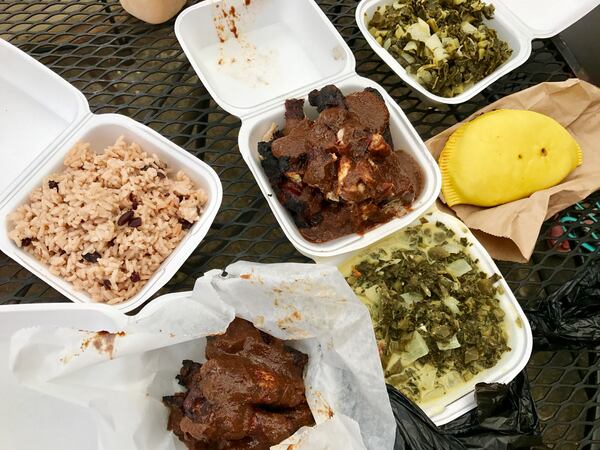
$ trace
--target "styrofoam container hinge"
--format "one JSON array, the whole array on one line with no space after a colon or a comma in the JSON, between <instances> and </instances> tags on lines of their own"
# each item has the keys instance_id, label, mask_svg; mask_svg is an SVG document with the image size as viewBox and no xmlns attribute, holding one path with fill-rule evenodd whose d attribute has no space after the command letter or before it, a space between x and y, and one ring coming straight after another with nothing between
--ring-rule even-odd
<instances>
[{"instance_id":1,"label":"styrofoam container hinge","mask_svg":"<svg viewBox=\"0 0 600 450\"><path fill-rule=\"evenodd\" d=\"M302 98L306 96L306 93L316 89L320 89L327 85L333 84L337 86L348 80L356 77L357 76L356 72L352 71L350 72L340 74L328 79L323 80L310 84L291 92L286 95L284 100L298 98ZM242 122L250 120L265 114L271 109L275 108L279 103L278 101L277 103L264 105L260 107L247 112L243 115L239 116ZM308 100L305 104L308 105Z\"/></svg>"}]
</instances>

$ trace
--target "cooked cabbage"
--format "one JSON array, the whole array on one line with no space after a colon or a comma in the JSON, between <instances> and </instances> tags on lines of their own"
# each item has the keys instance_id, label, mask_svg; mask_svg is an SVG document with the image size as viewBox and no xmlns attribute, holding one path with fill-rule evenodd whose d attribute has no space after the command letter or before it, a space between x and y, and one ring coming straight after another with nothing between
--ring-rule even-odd
<instances>
[{"instance_id":1,"label":"cooked cabbage","mask_svg":"<svg viewBox=\"0 0 600 450\"><path fill-rule=\"evenodd\" d=\"M426 342L418 331L414 331L412 338L408 344L407 344L404 352L400 354L400 360L403 367L407 367L415 361L420 358L427 355L429 353L429 349Z\"/></svg>"},{"instance_id":2,"label":"cooked cabbage","mask_svg":"<svg viewBox=\"0 0 600 450\"><path fill-rule=\"evenodd\" d=\"M447 270L448 273L457 278L458 278L471 271L473 269L465 259L460 259L455 261L454 261L448 265Z\"/></svg>"}]
</instances>

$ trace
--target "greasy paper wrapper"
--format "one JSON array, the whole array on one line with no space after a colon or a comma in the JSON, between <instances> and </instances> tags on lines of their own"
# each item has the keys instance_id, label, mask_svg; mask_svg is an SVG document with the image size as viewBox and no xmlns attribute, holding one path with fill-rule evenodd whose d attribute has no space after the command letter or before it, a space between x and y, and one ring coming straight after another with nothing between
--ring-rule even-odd
<instances>
[{"instance_id":1,"label":"greasy paper wrapper","mask_svg":"<svg viewBox=\"0 0 600 450\"><path fill-rule=\"evenodd\" d=\"M600 89L576 78L562 82L554 83L543 83L504 98L480 110L461 123L466 122L485 112L497 109L521 109L539 112L555 119L569 131L579 144L583 151L583 164L577 168L562 182L554 187L536 192L527 198L511 202L495 207L486 208L470 205L456 205L450 208L438 200L438 207L443 211L453 213L469 227L494 259L521 262L527 262L532 254L543 222L558 212L584 199L600 188L600 150L597 145L600 140ZM448 137L461 125L459 123L429 140L426 144L437 161Z\"/></svg>"},{"instance_id":2,"label":"greasy paper wrapper","mask_svg":"<svg viewBox=\"0 0 600 450\"><path fill-rule=\"evenodd\" d=\"M20 330L11 337L9 367L20 382L38 391L90 408L97 417L98 450L172 450L186 448L166 427L168 411L161 401L162 397L182 390L175 380L184 358L204 362L205 336L223 333L236 315L250 321L260 329L280 339L309 356L305 377L307 399L317 425L300 429L287 440L271 449L287 450L292 443L295 450L322 449L339 450L362 449L384 450L393 448L396 427L385 385L369 313L356 297L336 268L320 265L286 264L265 265L240 262L227 267L226 272L211 271L197 281L194 291L189 296L158 299L147 306L137 316L127 318L124 329L107 331L122 333L98 335L97 330L83 331L77 329L38 327Z\"/></svg>"}]
</instances>

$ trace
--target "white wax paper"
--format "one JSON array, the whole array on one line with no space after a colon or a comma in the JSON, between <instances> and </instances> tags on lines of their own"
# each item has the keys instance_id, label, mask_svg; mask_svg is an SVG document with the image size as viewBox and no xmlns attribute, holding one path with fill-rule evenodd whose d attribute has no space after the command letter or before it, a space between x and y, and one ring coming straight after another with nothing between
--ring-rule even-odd
<instances>
[{"instance_id":1,"label":"white wax paper","mask_svg":"<svg viewBox=\"0 0 600 450\"><path fill-rule=\"evenodd\" d=\"M250 320L260 329L276 337L287 340L289 345L308 354L309 360L305 374L306 394L317 425L302 429L273 449L284 450L293 443L296 450L320 449L339 450L365 449L382 450L393 448L396 426L387 395L369 314L336 269L328 266L300 264L280 264L268 265L240 262L227 267L225 276L221 271L211 271L197 281L194 291L186 296L167 296L155 300L134 317L124 317L122 330L108 330L121 334L99 335L97 330L84 331L66 328L37 327L20 330L11 337L9 366L16 378L28 387L92 409L97 415L97 450L178 450L186 448L165 428L168 412L161 402L162 397L181 390L175 379L184 358L204 362L205 336L224 332L235 315Z\"/></svg>"}]
</instances>

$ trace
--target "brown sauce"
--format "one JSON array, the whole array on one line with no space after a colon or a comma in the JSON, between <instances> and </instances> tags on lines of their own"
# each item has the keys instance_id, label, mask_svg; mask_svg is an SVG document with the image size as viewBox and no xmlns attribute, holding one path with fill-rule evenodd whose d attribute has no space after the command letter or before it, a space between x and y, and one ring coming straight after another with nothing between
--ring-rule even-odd
<instances>
[{"instance_id":1,"label":"brown sauce","mask_svg":"<svg viewBox=\"0 0 600 450\"><path fill-rule=\"evenodd\" d=\"M423 181L422 172L412 157L403 151L394 151L389 122L389 112L383 99L377 91L370 88L344 96L336 86L330 85L309 94L309 102L320 114L314 121L304 117L304 100L292 99L286 101L285 126L271 141L258 143L263 167L280 201L289 211L303 236L311 242L326 242L351 233L362 233L375 226L407 213L422 189Z\"/></svg>"},{"instance_id":2,"label":"brown sauce","mask_svg":"<svg viewBox=\"0 0 600 450\"><path fill-rule=\"evenodd\" d=\"M170 410L168 426L190 450L237 449L267 450L293 434L301 427L313 425L314 419L306 401L303 373L308 359L306 355L286 346L282 341L258 330L250 322L237 318L230 324L225 334L208 338L206 349L207 362L200 364L186 359L177 378L187 391L163 398L163 402Z\"/></svg>"}]
</instances>

